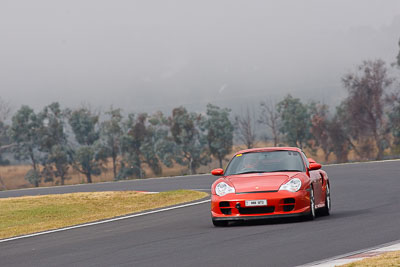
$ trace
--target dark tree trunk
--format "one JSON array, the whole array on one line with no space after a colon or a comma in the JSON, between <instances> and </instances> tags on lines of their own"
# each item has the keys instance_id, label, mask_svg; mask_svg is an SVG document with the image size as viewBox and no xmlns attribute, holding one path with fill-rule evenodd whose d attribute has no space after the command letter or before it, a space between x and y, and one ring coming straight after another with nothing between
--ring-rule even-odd
<instances>
[{"instance_id":1,"label":"dark tree trunk","mask_svg":"<svg viewBox=\"0 0 400 267\"><path fill-rule=\"evenodd\" d=\"M325 163L328 162L329 156L331 152L326 151L325 153L324 151L325 157Z\"/></svg>"},{"instance_id":2,"label":"dark tree trunk","mask_svg":"<svg viewBox=\"0 0 400 267\"><path fill-rule=\"evenodd\" d=\"M220 156L218 157L219 163L220 168L223 168L222 161L222 157Z\"/></svg>"},{"instance_id":3,"label":"dark tree trunk","mask_svg":"<svg viewBox=\"0 0 400 267\"><path fill-rule=\"evenodd\" d=\"M377 155L376 160L381 160L383 157L384 151L385 149L383 145L382 144L384 140L380 139L377 133L375 133L374 136L377 148L378 148L378 151Z\"/></svg>"},{"instance_id":4,"label":"dark tree trunk","mask_svg":"<svg viewBox=\"0 0 400 267\"><path fill-rule=\"evenodd\" d=\"M0 183L4 189L5 190L7 190L7 188L2 179L1 180L1 175L0 178Z\"/></svg>"},{"instance_id":5,"label":"dark tree trunk","mask_svg":"<svg viewBox=\"0 0 400 267\"><path fill-rule=\"evenodd\" d=\"M275 125L273 126L275 127L272 127L273 136L275 137L273 137L274 141L274 146L276 147L278 145L279 141L278 132Z\"/></svg>"},{"instance_id":6,"label":"dark tree trunk","mask_svg":"<svg viewBox=\"0 0 400 267\"><path fill-rule=\"evenodd\" d=\"M112 156L113 166L113 170L114 180L116 180L117 174L116 158L116 156L114 152Z\"/></svg>"},{"instance_id":7,"label":"dark tree trunk","mask_svg":"<svg viewBox=\"0 0 400 267\"><path fill-rule=\"evenodd\" d=\"M303 149L303 145L301 141L297 141L297 146L301 149Z\"/></svg>"},{"instance_id":8,"label":"dark tree trunk","mask_svg":"<svg viewBox=\"0 0 400 267\"><path fill-rule=\"evenodd\" d=\"M384 152L384 148L382 146L378 145L378 153L376 159L377 160L382 160Z\"/></svg>"},{"instance_id":9,"label":"dark tree trunk","mask_svg":"<svg viewBox=\"0 0 400 267\"><path fill-rule=\"evenodd\" d=\"M196 169L193 163L193 159L191 158L190 157L189 164L189 170L191 175L196 174Z\"/></svg>"},{"instance_id":10,"label":"dark tree trunk","mask_svg":"<svg viewBox=\"0 0 400 267\"><path fill-rule=\"evenodd\" d=\"M32 167L35 172L36 174L37 172L37 164L35 158L33 154L33 150L30 150L30 156L32 163ZM34 185L35 187L39 187L39 180L35 180L34 183Z\"/></svg>"},{"instance_id":11,"label":"dark tree trunk","mask_svg":"<svg viewBox=\"0 0 400 267\"><path fill-rule=\"evenodd\" d=\"M86 173L87 181L87 183L92 183L91 173L89 172L90 173Z\"/></svg>"},{"instance_id":12,"label":"dark tree trunk","mask_svg":"<svg viewBox=\"0 0 400 267\"><path fill-rule=\"evenodd\" d=\"M336 154L337 158L338 163L343 163L348 162L348 151L344 151L345 150L341 151L337 156Z\"/></svg>"}]
</instances>

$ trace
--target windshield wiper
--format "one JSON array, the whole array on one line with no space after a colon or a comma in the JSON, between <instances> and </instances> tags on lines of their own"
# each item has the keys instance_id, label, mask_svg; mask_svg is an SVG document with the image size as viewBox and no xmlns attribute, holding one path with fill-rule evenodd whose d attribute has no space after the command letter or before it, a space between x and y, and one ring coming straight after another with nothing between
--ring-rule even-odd
<instances>
[{"instance_id":1,"label":"windshield wiper","mask_svg":"<svg viewBox=\"0 0 400 267\"><path fill-rule=\"evenodd\" d=\"M266 171L258 170L253 170L251 171L247 171L234 174L237 175L244 174L255 173L263 173Z\"/></svg>"},{"instance_id":2,"label":"windshield wiper","mask_svg":"<svg viewBox=\"0 0 400 267\"><path fill-rule=\"evenodd\" d=\"M266 171L260 170L256 170L248 171L232 174L230 175L250 174L251 173L262 173L279 172L301 172L301 170L293 170L287 169L283 169L281 170Z\"/></svg>"},{"instance_id":3,"label":"windshield wiper","mask_svg":"<svg viewBox=\"0 0 400 267\"><path fill-rule=\"evenodd\" d=\"M301 172L301 170L295 170L285 169L281 169L283 170L279 170L269 171L272 172Z\"/></svg>"}]
</instances>

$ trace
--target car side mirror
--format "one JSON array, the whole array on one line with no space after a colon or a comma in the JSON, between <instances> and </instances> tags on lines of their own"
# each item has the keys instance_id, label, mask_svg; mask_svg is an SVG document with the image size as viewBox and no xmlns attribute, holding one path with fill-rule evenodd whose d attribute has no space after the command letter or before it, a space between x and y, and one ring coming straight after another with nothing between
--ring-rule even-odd
<instances>
[{"instance_id":1,"label":"car side mirror","mask_svg":"<svg viewBox=\"0 0 400 267\"><path fill-rule=\"evenodd\" d=\"M312 158L308 158L309 163L316 163L316 161Z\"/></svg>"},{"instance_id":2,"label":"car side mirror","mask_svg":"<svg viewBox=\"0 0 400 267\"><path fill-rule=\"evenodd\" d=\"M215 176L222 176L224 174L224 170L222 168L219 168L212 170L211 174Z\"/></svg>"},{"instance_id":3,"label":"car side mirror","mask_svg":"<svg viewBox=\"0 0 400 267\"><path fill-rule=\"evenodd\" d=\"M312 163L310 163L309 168L310 172L312 170L317 170L321 169L322 165L321 167L321 164L314 162Z\"/></svg>"}]
</instances>

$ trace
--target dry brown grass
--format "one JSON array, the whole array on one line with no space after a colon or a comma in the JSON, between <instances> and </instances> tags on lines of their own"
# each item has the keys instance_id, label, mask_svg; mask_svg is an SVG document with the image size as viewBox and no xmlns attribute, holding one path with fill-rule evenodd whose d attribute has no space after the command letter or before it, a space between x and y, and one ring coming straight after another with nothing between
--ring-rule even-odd
<instances>
[{"instance_id":1,"label":"dry brown grass","mask_svg":"<svg viewBox=\"0 0 400 267\"><path fill-rule=\"evenodd\" d=\"M11 166L0 166L0 178L2 182L2 184L0 181L0 189L11 189L24 188L31 187L31 186L24 178L25 174L27 173L30 168L30 166L26 165L13 165Z\"/></svg>"},{"instance_id":2,"label":"dry brown grass","mask_svg":"<svg viewBox=\"0 0 400 267\"><path fill-rule=\"evenodd\" d=\"M343 265L340 266L343 267L400 267L400 251L394 251L396 252L392 252L386 253L382 255L370 258L363 259L363 260Z\"/></svg>"},{"instance_id":3,"label":"dry brown grass","mask_svg":"<svg viewBox=\"0 0 400 267\"><path fill-rule=\"evenodd\" d=\"M53 229L95 221L156 208L174 205L180 203L192 201L206 197L208 193L188 190L177 190L175 191L163 192L155 194L147 194L130 191L83 193L76 193L55 195L35 196L11 198L0 199L0 238L4 238Z\"/></svg>"},{"instance_id":4,"label":"dry brown grass","mask_svg":"<svg viewBox=\"0 0 400 267\"><path fill-rule=\"evenodd\" d=\"M31 165L13 165L11 166L0 166L0 190L8 190L26 188L34 187L24 178L27 171L31 169ZM188 174L187 168L178 164L174 164L174 166L170 168L162 165L162 175L157 175L159 176L166 177L184 175ZM104 166L102 173L98 176L92 176L93 183L114 181L111 162L107 162ZM71 168L68 174L69 179L64 181L66 185L81 184L86 183L86 176ZM214 160L214 161L205 166L203 166L198 169L198 173L208 173L212 169L219 167L218 162ZM42 187L59 185L59 179L57 179L53 182L44 182L40 183L41 188ZM143 167L148 177L158 177L146 166ZM225 166L226 164L228 161L225 161Z\"/></svg>"},{"instance_id":5,"label":"dry brown grass","mask_svg":"<svg viewBox=\"0 0 400 267\"><path fill-rule=\"evenodd\" d=\"M34 187L24 178L26 173L32 168L28 165L13 165L11 166L0 166L0 190L9 190L14 189L29 188ZM113 176L111 164L106 164L100 176L91 176L94 183L102 182L113 181ZM70 169L68 176L71 179L65 180L65 185L79 184L86 183L86 176L76 171L77 170ZM163 166L163 171L162 176L173 176L185 174L186 168L183 166L175 165L174 167L170 168ZM39 186L52 186L59 185L59 179L57 179L53 182L42 182ZM146 172L148 177L156 177L149 168L144 168Z\"/></svg>"}]
</instances>

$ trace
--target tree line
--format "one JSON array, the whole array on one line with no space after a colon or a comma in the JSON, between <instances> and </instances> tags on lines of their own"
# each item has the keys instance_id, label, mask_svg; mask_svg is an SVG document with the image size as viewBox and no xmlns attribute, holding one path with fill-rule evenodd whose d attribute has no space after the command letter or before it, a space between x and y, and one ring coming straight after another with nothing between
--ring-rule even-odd
<instances>
[{"instance_id":1,"label":"tree line","mask_svg":"<svg viewBox=\"0 0 400 267\"><path fill-rule=\"evenodd\" d=\"M2 119L0 124L1 142L1 151L10 151L18 161L29 161L31 168L25 175L26 180L35 186L39 186L42 181L46 182L58 180L61 185L68 179L68 173L71 168L81 173L85 176L88 183L92 183L92 177L101 174L106 163L110 161L112 165L113 175L115 180L127 179L131 177L142 178L146 176L145 165L156 175L160 175L162 171L162 164L170 168L174 163L186 166L190 174L194 174L200 166L208 164L213 156L219 160L221 165L224 158L232 151L233 127L229 119L230 110L209 104L205 115L188 111L183 107L174 108L171 115L167 117L161 111L150 115L145 113L124 115L121 109L111 108L103 114L94 111L88 107L82 107L74 110L61 108L59 103L52 103L37 113L29 106L22 106L11 118L11 122L8 126ZM6 160L0 158L3 165L8 164ZM0 106L6 107L3 100Z\"/></svg>"},{"instance_id":2,"label":"tree line","mask_svg":"<svg viewBox=\"0 0 400 267\"><path fill-rule=\"evenodd\" d=\"M323 150L326 162L330 155L334 153L337 162L347 162L350 151L353 150L360 160L375 159L382 159L386 149L390 148L392 154L399 154L400 150L400 90L396 79L389 74L389 69L383 60L370 60L362 62L355 70L343 76L342 83L348 94L346 98L332 111L328 105L318 102L303 103L300 99L287 95L283 100L276 102L271 100L260 103L260 117L252 116L249 110L240 116L236 116L236 122L239 127L238 132L242 141L249 147L253 147L256 140L254 133L257 126L256 122L263 124L270 130L275 147L282 142L289 145L304 148L308 148L314 152L319 148ZM400 68L400 52L397 63Z\"/></svg>"},{"instance_id":3,"label":"tree line","mask_svg":"<svg viewBox=\"0 0 400 267\"><path fill-rule=\"evenodd\" d=\"M189 112L184 106L174 108L168 116L159 111L152 114L142 113L125 115L121 109L112 107L104 113L97 112L89 107L81 107L76 109L62 108L59 103L52 103L36 113L31 107L24 105L12 115L8 104L0 98L0 164L4 165L8 163L2 156L3 151L11 152L15 159L31 163L31 168L24 177L33 185L38 187L41 182L56 181L60 184L64 184L70 170L74 169L84 175L88 183L92 183L92 177L101 174L107 162L111 162L114 179L119 180L135 177L140 178L146 177L145 166L158 176L162 174L162 164L170 168L175 164L185 166L190 174L196 173L199 167L210 163L213 157L222 168L224 159L231 153L235 137L237 142L251 149L260 138L259 132L268 132L269 139L275 146L288 145L313 150L322 149L327 160L331 154L335 155L337 162L346 162L352 149L360 159L382 159L386 149L390 148L393 154L400 153L400 92L396 87L396 80L390 76L387 64L383 60L363 61L355 70L343 76L342 82L349 95L335 108L331 109L325 104L316 101L305 103L289 94L279 101L269 100L260 102L257 111L248 108L239 115L233 116L230 109L208 104L204 113ZM400 53L397 59L400 67Z\"/></svg>"}]
</instances>

